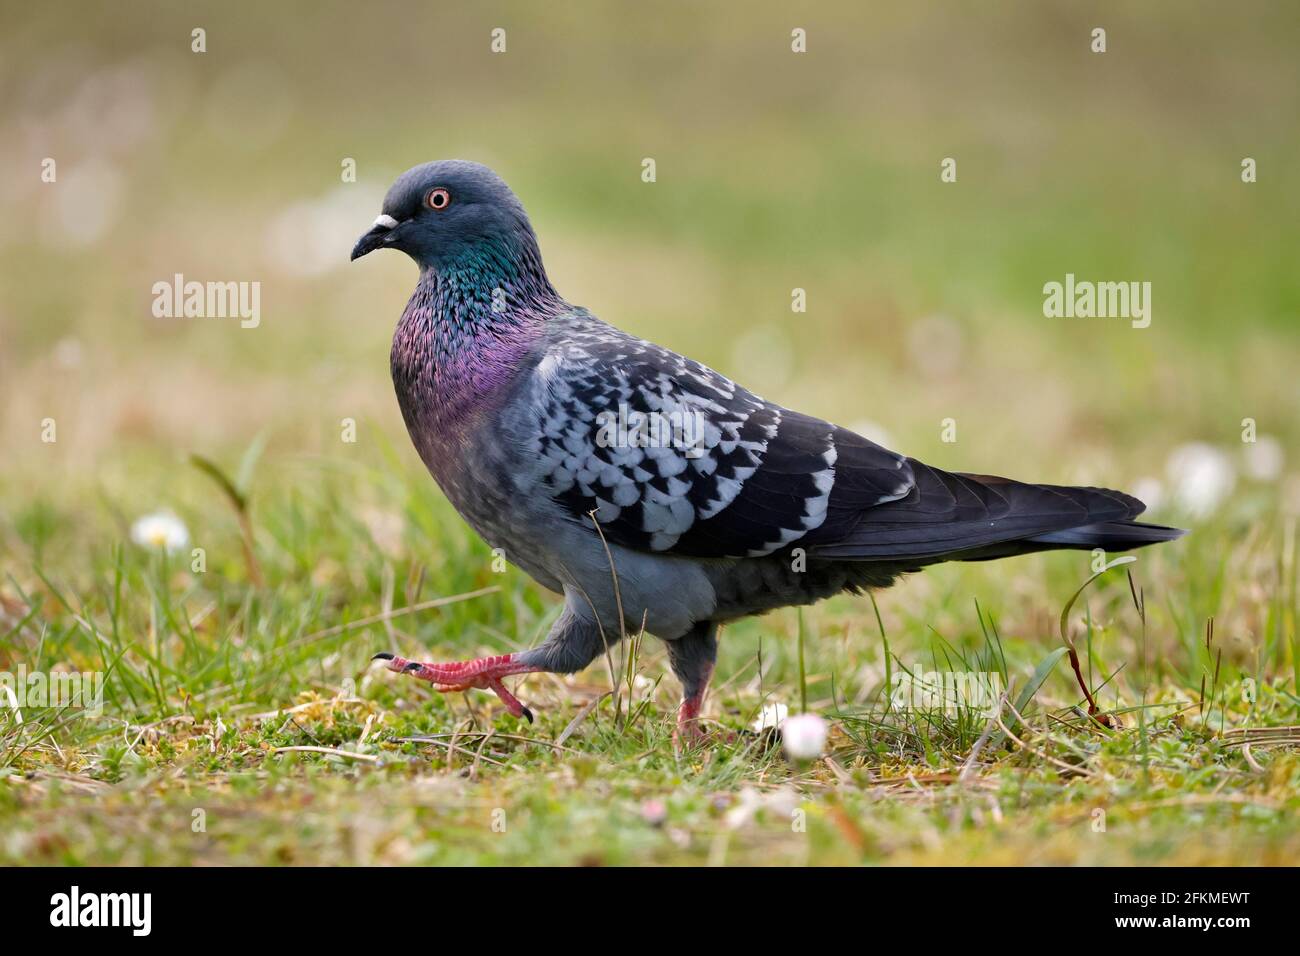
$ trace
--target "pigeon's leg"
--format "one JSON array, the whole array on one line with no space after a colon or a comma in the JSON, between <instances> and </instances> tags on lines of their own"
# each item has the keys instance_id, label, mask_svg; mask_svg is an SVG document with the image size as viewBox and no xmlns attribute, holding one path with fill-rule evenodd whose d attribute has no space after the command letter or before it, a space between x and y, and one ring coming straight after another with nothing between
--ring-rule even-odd
<instances>
[{"instance_id":1,"label":"pigeon's leg","mask_svg":"<svg viewBox=\"0 0 1300 956\"><path fill-rule=\"evenodd\" d=\"M716 658L718 626L715 622L704 621L698 623L681 638L665 641L671 668L683 686L683 698L678 711L677 727L674 734L674 742L679 745L683 742L699 742L706 736L699 721L704 695L713 672Z\"/></svg>"},{"instance_id":2,"label":"pigeon's leg","mask_svg":"<svg viewBox=\"0 0 1300 956\"><path fill-rule=\"evenodd\" d=\"M386 660L388 669L430 682L440 692L464 691L475 688L493 690L513 715L526 717L531 723L533 718L530 710L518 701L500 682L503 677L536 671L541 668L528 666L519 661L520 654L509 654L451 663L423 663L411 661L390 653L377 653L372 660Z\"/></svg>"},{"instance_id":3,"label":"pigeon's leg","mask_svg":"<svg viewBox=\"0 0 1300 956\"><path fill-rule=\"evenodd\" d=\"M503 686L502 677L537 672L571 673L582 669L604 651L605 646L600 629L589 615L577 612L571 599L543 643L527 651L452 663L423 663L411 661L389 653L376 654L373 659L386 661L388 669L430 682L440 693L484 688L495 692L512 715L533 721L533 713Z\"/></svg>"}]
</instances>

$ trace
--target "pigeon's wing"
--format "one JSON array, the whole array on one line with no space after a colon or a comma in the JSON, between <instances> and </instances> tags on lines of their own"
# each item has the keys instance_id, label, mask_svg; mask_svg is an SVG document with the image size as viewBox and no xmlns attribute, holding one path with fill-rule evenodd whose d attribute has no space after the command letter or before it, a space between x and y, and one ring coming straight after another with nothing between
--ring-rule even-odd
<instances>
[{"instance_id":1,"label":"pigeon's wing","mask_svg":"<svg viewBox=\"0 0 1300 956\"><path fill-rule=\"evenodd\" d=\"M1136 498L1108 489L1030 484L992 476L949 473L888 450L844 428L769 403L714 371L667 350L600 324L573 330L545 352L530 378L528 436L543 491L561 504L571 519L590 526L593 515L608 542L652 552L706 558L763 556L799 546L818 559L886 562L913 567L944 560L977 560L1057 547L1127 549L1180 536L1181 530L1135 523L1144 506Z\"/></svg>"},{"instance_id":2,"label":"pigeon's wing","mask_svg":"<svg viewBox=\"0 0 1300 956\"><path fill-rule=\"evenodd\" d=\"M816 531L820 540L837 540L852 529L865 509L909 495L915 484L907 459L835 425L768 403L715 371L658 346L603 326L583 333L572 332L542 355L530 381L530 406L535 417L530 439L545 490L575 519L590 526L592 513L608 541L636 549L698 557L739 557L767 555L792 546Z\"/></svg>"}]
</instances>

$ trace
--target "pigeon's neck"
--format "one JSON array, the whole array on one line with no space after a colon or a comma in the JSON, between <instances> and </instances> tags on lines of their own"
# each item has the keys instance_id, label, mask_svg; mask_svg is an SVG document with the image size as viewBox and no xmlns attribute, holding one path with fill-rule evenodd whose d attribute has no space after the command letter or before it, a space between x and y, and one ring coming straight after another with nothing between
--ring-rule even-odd
<instances>
[{"instance_id":1,"label":"pigeon's neck","mask_svg":"<svg viewBox=\"0 0 1300 956\"><path fill-rule=\"evenodd\" d=\"M480 249L458 261L425 268L395 333L391 357L393 378L402 409L412 433L461 429L468 415L491 404L518 371L522 361L542 335L547 321L569 308L550 285L538 255L500 255L491 249Z\"/></svg>"}]
</instances>

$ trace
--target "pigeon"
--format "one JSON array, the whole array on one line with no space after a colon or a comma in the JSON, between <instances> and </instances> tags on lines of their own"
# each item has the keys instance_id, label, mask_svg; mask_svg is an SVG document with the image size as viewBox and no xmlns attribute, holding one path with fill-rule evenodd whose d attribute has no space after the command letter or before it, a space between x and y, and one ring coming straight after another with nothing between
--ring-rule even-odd
<instances>
[{"instance_id":1,"label":"pigeon","mask_svg":"<svg viewBox=\"0 0 1300 956\"><path fill-rule=\"evenodd\" d=\"M889 586L902 575L945 561L980 561L1052 549L1121 551L1178 538L1183 530L1136 522L1144 503L1117 490L1020 482L996 476L947 472L893 451L842 427L768 401L707 366L620 330L561 297L548 277L534 230L520 200L494 171L474 162L447 159L412 167L395 180L372 227L354 244L352 261L380 249L400 249L419 265L419 279L394 333L390 358L396 396L411 440L430 473L465 521L492 547L546 588L564 596L561 611L543 642L528 650L460 662L430 663L379 653L389 669L430 683L437 691L491 690L517 719L534 716L502 682L515 674L579 671L627 636L644 631L663 641L671 669L683 687L673 739L692 743L706 739L700 708L714 667L720 626L747 616Z\"/></svg>"}]
</instances>

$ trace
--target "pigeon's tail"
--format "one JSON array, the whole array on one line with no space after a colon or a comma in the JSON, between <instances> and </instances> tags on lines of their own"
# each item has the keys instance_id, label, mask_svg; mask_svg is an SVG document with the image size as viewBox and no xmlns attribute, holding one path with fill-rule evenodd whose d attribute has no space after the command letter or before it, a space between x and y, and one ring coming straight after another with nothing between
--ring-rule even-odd
<instances>
[{"instance_id":1,"label":"pigeon's tail","mask_svg":"<svg viewBox=\"0 0 1300 956\"><path fill-rule=\"evenodd\" d=\"M906 497L864 510L858 523L839 539L818 544L809 555L834 560L872 560L895 561L918 566L953 560L978 561L1054 549L1125 551L1182 537L1184 530L1134 521L1146 506L1130 495L1110 489L1023 483L992 476L948 473L909 458L916 482Z\"/></svg>"},{"instance_id":2,"label":"pigeon's tail","mask_svg":"<svg viewBox=\"0 0 1300 956\"><path fill-rule=\"evenodd\" d=\"M960 552L945 556L943 560L982 561L1048 550L1090 550L1100 549L1107 552L1124 552L1158 543L1175 540L1188 533L1183 529L1131 521L1110 521L1096 523L998 543L969 551Z\"/></svg>"},{"instance_id":3,"label":"pigeon's tail","mask_svg":"<svg viewBox=\"0 0 1300 956\"><path fill-rule=\"evenodd\" d=\"M1031 542L1046 544L1061 548L1093 549L1098 548L1108 551L1122 551L1176 539L1186 534L1186 530L1165 526L1129 521L1099 523L1036 536L1027 540Z\"/></svg>"}]
</instances>

